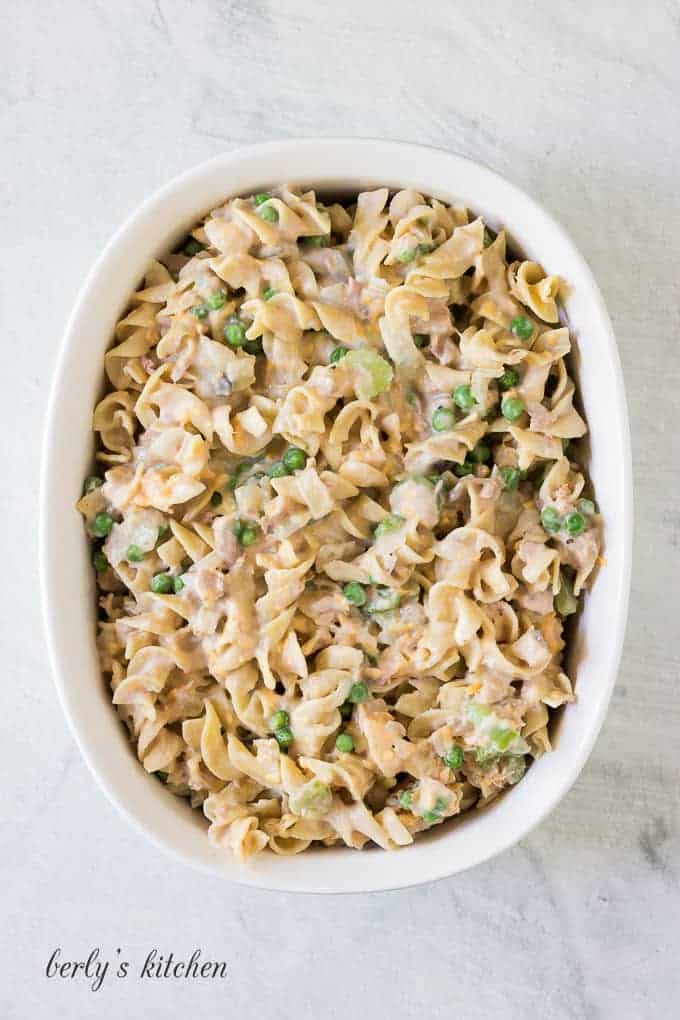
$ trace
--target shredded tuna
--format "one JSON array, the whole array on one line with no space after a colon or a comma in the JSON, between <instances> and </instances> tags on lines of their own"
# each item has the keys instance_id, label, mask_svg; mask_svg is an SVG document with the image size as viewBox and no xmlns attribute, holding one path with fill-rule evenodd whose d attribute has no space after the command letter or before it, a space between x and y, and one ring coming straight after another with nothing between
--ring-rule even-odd
<instances>
[{"instance_id":1,"label":"shredded tuna","mask_svg":"<svg viewBox=\"0 0 680 1020\"><path fill-rule=\"evenodd\" d=\"M197 571L193 574L195 590L203 602L212 603L221 597L224 593L224 577L219 571L210 569L202 569Z\"/></svg>"},{"instance_id":2,"label":"shredded tuna","mask_svg":"<svg viewBox=\"0 0 680 1020\"><path fill-rule=\"evenodd\" d=\"M457 357L457 350L456 346L450 337L442 335L438 335L431 338L430 349L434 357L438 359L441 364L450 365L454 363Z\"/></svg>"},{"instance_id":3,"label":"shredded tuna","mask_svg":"<svg viewBox=\"0 0 680 1020\"><path fill-rule=\"evenodd\" d=\"M364 284L352 277L350 277L345 286L345 306L356 315L360 320L368 320L368 310L362 299L364 287Z\"/></svg>"},{"instance_id":4,"label":"shredded tuna","mask_svg":"<svg viewBox=\"0 0 680 1020\"><path fill-rule=\"evenodd\" d=\"M236 562L242 554L243 550L232 530L232 526L225 516L216 517L213 523L213 531L215 539L215 550L221 557L226 567L231 568Z\"/></svg>"}]
</instances>

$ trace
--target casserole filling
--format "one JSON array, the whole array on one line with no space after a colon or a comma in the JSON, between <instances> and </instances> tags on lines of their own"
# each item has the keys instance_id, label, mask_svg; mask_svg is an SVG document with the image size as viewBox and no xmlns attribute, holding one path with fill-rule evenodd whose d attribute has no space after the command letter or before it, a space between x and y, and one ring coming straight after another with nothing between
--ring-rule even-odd
<instances>
[{"instance_id":1,"label":"casserole filling","mask_svg":"<svg viewBox=\"0 0 680 1020\"><path fill-rule=\"evenodd\" d=\"M142 766L206 813L211 840L245 858L265 848L291 855L316 844L393 849L520 781L532 759L550 750L549 712L574 698L564 667L564 620L573 614L601 558L601 522L573 442L586 433L565 359L571 348L569 329L558 319L559 278L508 253L504 231L494 234L481 219L410 190L362 192L352 204L324 204L310 191L286 186L225 202L194 229L181 250L151 264L104 358L109 390L93 412L100 472L86 479L79 506L91 538L98 589L98 645L102 668Z\"/></svg>"}]
</instances>

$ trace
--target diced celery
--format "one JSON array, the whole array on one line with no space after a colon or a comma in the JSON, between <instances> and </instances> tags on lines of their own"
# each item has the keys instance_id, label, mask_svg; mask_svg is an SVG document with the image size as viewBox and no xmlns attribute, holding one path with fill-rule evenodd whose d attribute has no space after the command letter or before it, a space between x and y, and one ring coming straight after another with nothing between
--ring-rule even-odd
<instances>
[{"instance_id":1,"label":"diced celery","mask_svg":"<svg viewBox=\"0 0 680 1020\"><path fill-rule=\"evenodd\" d=\"M474 725L478 725L491 714L491 710L488 706L472 701L466 705L466 713L468 718Z\"/></svg>"},{"instance_id":2,"label":"diced celery","mask_svg":"<svg viewBox=\"0 0 680 1020\"><path fill-rule=\"evenodd\" d=\"M491 731L490 738L496 749L502 752L506 751L513 741L517 739L518 735L516 731L507 727L496 726Z\"/></svg>"},{"instance_id":3,"label":"diced celery","mask_svg":"<svg viewBox=\"0 0 680 1020\"><path fill-rule=\"evenodd\" d=\"M508 758L505 767L505 772L508 782L512 785L516 784L524 776L527 767L524 755L513 755Z\"/></svg>"},{"instance_id":4,"label":"diced celery","mask_svg":"<svg viewBox=\"0 0 680 1020\"><path fill-rule=\"evenodd\" d=\"M564 617L574 614L578 608L578 599L574 596L571 583L565 573L561 573L561 587L554 601L555 608L560 615Z\"/></svg>"},{"instance_id":5,"label":"diced celery","mask_svg":"<svg viewBox=\"0 0 680 1020\"><path fill-rule=\"evenodd\" d=\"M371 615L379 613L386 612L396 609L400 603L400 594L390 589L380 589L373 600L367 605L366 610Z\"/></svg>"},{"instance_id":6,"label":"diced celery","mask_svg":"<svg viewBox=\"0 0 680 1020\"><path fill-rule=\"evenodd\" d=\"M397 530L405 523L405 519L401 514L393 513L383 518L376 526L374 530L374 535L376 539Z\"/></svg>"},{"instance_id":7,"label":"diced celery","mask_svg":"<svg viewBox=\"0 0 680 1020\"><path fill-rule=\"evenodd\" d=\"M391 385L393 378L393 370L390 364L375 351L369 348L362 348L349 351L343 360L343 364L350 367L353 373L353 385L357 397L364 400L371 399L386 391Z\"/></svg>"},{"instance_id":8,"label":"diced celery","mask_svg":"<svg viewBox=\"0 0 680 1020\"><path fill-rule=\"evenodd\" d=\"M480 766L485 767L494 763L499 758L499 754L498 750L492 747L478 747L475 749L474 756L475 762Z\"/></svg>"},{"instance_id":9,"label":"diced celery","mask_svg":"<svg viewBox=\"0 0 680 1020\"><path fill-rule=\"evenodd\" d=\"M412 803L412 796L411 792L407 790L402 790L399 794L398 798L400 807L404 810L410 810Z\"/></svg>"},{"instance_id":10,"label":"diced celery","mask_svg":"<svg viewBox=\"0 0 680 1020\"><path fill-rule=\"evenodd\" d=\"M327 814L332 804L332 793L328 786L319 780L315 779L308 782L298 790L290 794L289 801L292 812L303 817L320 818Z\"/></svg>"}]
</instances>

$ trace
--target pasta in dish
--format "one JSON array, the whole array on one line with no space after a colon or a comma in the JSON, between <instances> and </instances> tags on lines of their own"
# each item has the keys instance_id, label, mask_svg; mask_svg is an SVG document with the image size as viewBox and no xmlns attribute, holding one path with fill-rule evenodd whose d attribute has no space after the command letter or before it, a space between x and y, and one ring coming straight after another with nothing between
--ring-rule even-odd
<instances>
[{"instance_id":1,"label":"pasta in dish","mask_svg":"<svg viewBox=\"0 0 680 1020\"><path fill-rule=\"evenodd\" d=\"M208 816L210 840L246 858L266 848L287 856L317 844L398 848L470 807L483 805L522 778L529 762L550 749L549 711L573 700L572 685L563 668L564 625L601 559L601 521L570 441L586 434L565 361L571 338L558 316L559 280L536 263L509 256L504 231L494 234L479 218L408 189L392 195L383 187L331 205L291 185L229 200L193 230L183 249L151 264L104 358L110 388L93 413L101 474L88 477L79 504L91 539L98 587L100 663L142 765Z\"/></svg>"}]
</instances>

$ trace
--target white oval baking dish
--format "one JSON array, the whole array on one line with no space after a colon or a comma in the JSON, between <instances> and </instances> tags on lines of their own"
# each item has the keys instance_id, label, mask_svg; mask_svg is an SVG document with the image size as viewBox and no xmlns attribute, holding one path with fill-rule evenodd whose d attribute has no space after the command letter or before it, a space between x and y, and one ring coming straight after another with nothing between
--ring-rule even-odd
<instances>
[{"instance_id":1,"label":"white oval baking dish","mask_svg":"<svg viewBox=\"0 0 680 1020\"><path fill-rule=\"evenodd\" d=\"M41 554L44 614L52 664L61 701L79 747L98 782L123 815L158 846L197 868L242 884L278 890L313 892L363 892L413 885L456 873L487 859L520 840L551 811L576 780L601 728L614 684L625 632L631 560L632 496L629 435L624 389L616 344L604 302L588 266L562 228L536 202L506 180L477 163L437 149L380 140L304 139L267 143L224 154L176 178L144 202L110 240L84 284L65 332L51 395L45 437L41 502ZM245 865L209 844L204 817L163 789L138 763L100 676L95 647L95 598L89 546L75 504L92 459L91 413L103 380L103 355L116 324L149 259L172 248L193 224L228 195L260 191L280 181L291 181L326 193L353 192L386 185L394 189L411 185L426 194L467 205L494 227L505 227L514 246L569 283L565 307L575 344L573 362L590 435L589 470L605 525L606 567L600 571L575 629L568 662L579 699L562 714L554 751L533 764L523 782L483 811L466 813L456 824L440 827L408 848L392 853L332 848L286 858L262 853Z\"/></svg>"}]
</instances>

